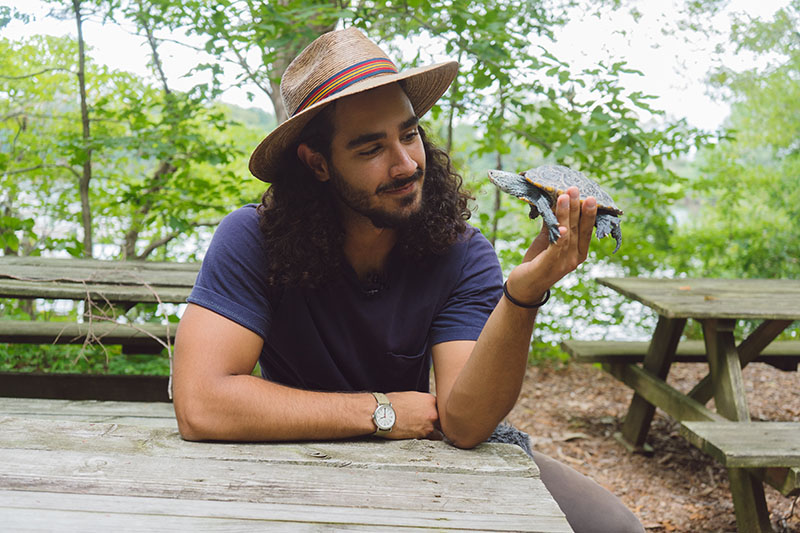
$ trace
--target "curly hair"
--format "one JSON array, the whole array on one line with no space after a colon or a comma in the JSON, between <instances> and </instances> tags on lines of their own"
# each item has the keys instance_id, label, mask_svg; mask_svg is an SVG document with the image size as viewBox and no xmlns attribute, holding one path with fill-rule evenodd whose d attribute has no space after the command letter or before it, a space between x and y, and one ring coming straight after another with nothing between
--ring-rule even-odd
<instances>
[{"instance_id":1,"label":"curly hair","mask_svg":"<svg viewBox=\"0 0 800 533\"><path fill-rule=\"evenodd\" d=\"M269 265L267 275L268 285L275 287L299 287L318 288L340 277L346 260L343 253L345 235L328 182L320 182L296 156L296 147L304 142L329 160L333 128L332 119L333 104L328 106L311 121L292 148L287 150L281 168L264 194L258 210L260 229L266 241ZM415 261L423 263L431 257L444 252L465 232L470 214L468 202L474 198L462 188L463 178L453 169L449 155L429 141L423 129L418 127L426 158L425 179L423 183L423 200L420 216L413 217L409 223L398 230L397 251Z\"/></svg>"}]
</instances>

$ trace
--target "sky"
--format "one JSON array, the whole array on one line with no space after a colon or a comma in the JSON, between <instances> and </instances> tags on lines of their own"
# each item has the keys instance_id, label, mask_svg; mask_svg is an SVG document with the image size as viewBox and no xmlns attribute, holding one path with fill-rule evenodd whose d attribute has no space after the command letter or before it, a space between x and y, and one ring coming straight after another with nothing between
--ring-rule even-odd
<instances>
[{"instance_id":1,"label":"sky","mask_svg":"<svg viewBox=\"0 0 800 533\"><path fill-rule=\"evenodd\" d=\"M685 118L691 125L712 131L720 126L729 112L729 105L711 97L704 82L709 71L720 58L712 53L716 42L698 37L688 43L682 35L666 35L661 29L671 25L680 0L651 1L642 0L636 4L643 16L636 22L625 10L599 19L591 13L575 13L568 24L558 30L555 43L548 46L550 51L576 69L590 67L599 61L624 60L633 68L641 71L644 76L628 76L624 81L624 87L657 96L650 104L665 111L670 118ZM88 22L84 26L84 39L95 49L90 53L94 59L116 69L131 71L145 77L151 76L146 64L147 50L142 39L117 25ZM0 32L0 36L13 39L38 33L58 35L76 34L74 20L60 21L46 15L51 8L39 0L0 0L0 5L10 6L35 15L35 20L28 24L14 22ZM730 12L742 11L756 17L768 18L777 9L788 4L788 0L730 0L728 11L711 20L722 29L727 28ZM168 71L183 74L182 65L194 64L196 52L166 43L161 52ZM263 106L269 110L269 100L264 96L249 102L244 90L228 91L222 99L244 107ZM735 55L730 54L723 57L724 64L738 70L754 66L754 59L743 54ZM175 89L189 88L195 82L176 75L169 81Z\"/></svg>"}]
</instances>

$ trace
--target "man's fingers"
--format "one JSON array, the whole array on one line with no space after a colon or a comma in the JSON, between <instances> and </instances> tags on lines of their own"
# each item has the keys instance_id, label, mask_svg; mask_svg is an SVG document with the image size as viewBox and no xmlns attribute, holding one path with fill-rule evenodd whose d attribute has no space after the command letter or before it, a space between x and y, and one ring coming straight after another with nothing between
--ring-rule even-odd
<instances>
[{"instance_id":1,"label":"man's fingers","mask_svg":"<svg viewBox=\"0 0 800 533\"><path fill-rule=\"evenodd\" d=\"M570 198L569 227L571 234L577 240L579 226L579 222L581 214L581 204L579 191L577 187L570 187L567 192Z\"/></svg>"},{"instance_id":2,"label":"man's fingers","mask_svg":"<svg viewBox=\"0 0 800 533\"><path fill-rule=\"evenodd\" d=\"M568 243L564 241L565 233L564 229L570 229L570 212L571 202L569 194L563 194L558 197L556 207L556 217L558 221L561 237L555 244L559 245L562 247L568 244Z\"/></svg>"},{"instance_id":3,"label":"man's fingers","mask_svg":"<svg viewBox=\"0 0 800 533\"><path fill-rule=\"evenodd\" d=\"M592 197L588 197L583 203L580 221L579 237L578 238L579 243L578 248L581 263L587 258L593 230L596 218L597 208L596 198Z\"/></svg>"}]
</instances>

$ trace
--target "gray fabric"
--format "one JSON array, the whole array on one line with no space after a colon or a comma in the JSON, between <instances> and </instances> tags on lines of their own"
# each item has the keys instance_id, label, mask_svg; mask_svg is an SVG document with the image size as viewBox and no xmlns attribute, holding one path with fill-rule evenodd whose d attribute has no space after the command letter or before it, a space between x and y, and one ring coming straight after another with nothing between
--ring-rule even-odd
<instances>
[{"instance_id":1,"label":"gray fabric","mask_svg":"<svg viewBox=\"0 0 800 533\"><path fill-rule=\"evenodd\" d=\"M503 422L497 426L492 434L487 440L487 442L494 443L501 443L514 444L520 447L531 457L533 457L533 452L530 445L530 438L528 434L521 431L514 427L510 424Z\"/></svg>"},{"instance_id":2,"label":"gray fabric","mask_svg":"<svg viewBox=\"0 0 800 533\"><path fill-rule=\"evenodd\" d=\"M592 480L568 466L545 455L531 449L530 436L507 423L502 422L486 442L515 444L521 447L536 463L539 468L542 481L561 509L575 533L644 533L644 528L634 514L613 494Z\"/></svg>"}]
</instances>

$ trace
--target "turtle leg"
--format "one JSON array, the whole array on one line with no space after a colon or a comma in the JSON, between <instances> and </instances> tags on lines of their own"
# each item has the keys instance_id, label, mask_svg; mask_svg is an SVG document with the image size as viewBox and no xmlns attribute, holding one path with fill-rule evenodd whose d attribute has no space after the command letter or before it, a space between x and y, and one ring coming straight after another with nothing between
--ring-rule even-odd
<instances>
[{"instance_id":1,"label":"turtle leg","mask_svg":"<svg viewBox=\"0 0 800 533\"><path fill-rule=\"evenodd\" d=\"M616 253L621 244L621 236L620 221L619 217L606 213L601 213L596 216L596 234L598 239L601 239L610 234L616 239L616 247L613 253Z\"/></svg>"},{"instance_id":2,"label":"turtle leg","mask_svg":"<svg viewBox=\"0 0 800 533\"><path fill-rule=\"evenodd\" d=\"M546 194L534 191L531 195L533 200L533 204L531 207L531 212L533 212L534 206L539 212L542 215L544 223L547 226L550 244L557 242L560 237L559 224L557 219L551 208L550 199Z\"/></svg>"},{"instance_id":3,"label":"turtle leg","mask_svg":"<svg viewBox=\"0 0 800 533\"><path fill-rule=\"evenodd\" d=\"M620 224L619 223L619 219L617 219L616 223L612 225L611 234L614 238L616 242L616 247L612 253L616 253L620 247L622 241Z\"/></svg>"}]
</instances>

